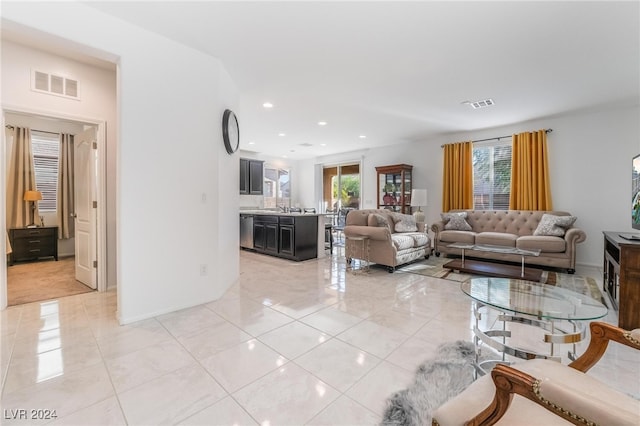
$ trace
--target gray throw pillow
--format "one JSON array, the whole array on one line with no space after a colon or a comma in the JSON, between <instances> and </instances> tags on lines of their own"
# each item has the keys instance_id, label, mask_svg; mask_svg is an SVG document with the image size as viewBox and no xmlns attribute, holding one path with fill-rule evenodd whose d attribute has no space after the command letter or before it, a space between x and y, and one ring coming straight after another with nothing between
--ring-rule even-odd
<instances>
[{"instance_id":1,"label":"gray throw pillow","mask_svg":"<svg viewBox=\"0 0 640 426\"><path fill-rule=\"evenodd\" d=\"M370 214L368 218L368 226L379 227L387 227L391 232L391 227L388 221L384 216L380 214L374 213L375 214Z\"/></svg>"},{"instance_id":2,"label":"gray throw pillow","mask_svg":"<svg viewBox=\"0 0 640 426\"><path fill-rule=\"evenodd\" d=\"M578 218L574 216L557 216L549 214L543 214L542 218L533 235L536 236L556 236L563 237L568 227L569 229Z\"/></svg>"},{"instance_id":3,"label":"gray throw pillow","mask_svg":"<svg viewBox=\"0 0 640 426\"><path fill-rule=\"evenodd\" d=\"M414 216L410 215L396 213L393 215L393 219L395 228L395 232L414 232L418 231L417 225Z\"/></svg>"},{"instance_id":4,"label":"gray throw pillow","mask_svg":"<svg viewBox=\"0 0 640 426\"><path fill-rule=\"evenodd\" d=\"M447 230L452 230L471 231L472 227L466 222L467 212L458 212L456 213L441 213L441 218L445 224L444 229Z\"/></svg>"}]
</instances>

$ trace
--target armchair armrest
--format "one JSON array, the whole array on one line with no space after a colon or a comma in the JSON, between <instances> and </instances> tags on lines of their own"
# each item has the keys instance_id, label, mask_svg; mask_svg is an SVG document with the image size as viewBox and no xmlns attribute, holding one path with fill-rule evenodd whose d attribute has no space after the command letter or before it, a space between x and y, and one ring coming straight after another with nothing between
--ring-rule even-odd
<instances>
[{"instance_id":1,"label":"armchair armrest","mask_svg":"<svg viewBox=\"0 0 640 426\"><path fill-rule=\"evenodd\" d=\"M488 407L475 417L466 423L466 425L492 425L503 417L516 394L523 397L569 422L578 425L593 424L636 425L640 404L635 400L594 380L585 374L567 367L552 370L550 377L541 372L536 373L537 377L510 366L499 364L493 369L491 374L495 389L494 399ZM526 415L522 413L522 424L526 424Z\"/></svg>"},{"instance_id":2,"label":"armchair armrest","mask_svg":"<svg viewBox=\"0 0 640 426\"><path fill-rule=\"evenodd\" d=\"M640 329L628 331L607 323L595 321L590 324L590 341L588 346L584 353L570 364L569 366L583 372L587 371L597 363L604 354L610 341L614 341L621 344L640 350Z\"/></svg>"},{"instance_id":3,"label":"armchair armrest","mask_svg":"<svg viewBox=\"0 0 640 426\"><path fill-rule=\"evenodd\" d=\"M497 422L507 411L513 400L513 395L517 394L535 403L574 424L589 424L593 422L605 424L636 424L640 410L640 404L628 396L602 385L598 386L587 382L589 376L584 373L599 361L607 347L610 340L640 350L640 329L628 331L604 322L592 322L590 326L591 338L588 348L582 355L562 371L563 366L559 365L549 377L544 375L545 369L536 373L537 378L526 372L518 370L518 363L514 367L498 364L490 373L495 386L494 400L484 410L466 423L466 425L491 425ZM527 368L526 361L521 368ZM598 398L593 398L596 391Z\"/></svg>"}]
</instances>

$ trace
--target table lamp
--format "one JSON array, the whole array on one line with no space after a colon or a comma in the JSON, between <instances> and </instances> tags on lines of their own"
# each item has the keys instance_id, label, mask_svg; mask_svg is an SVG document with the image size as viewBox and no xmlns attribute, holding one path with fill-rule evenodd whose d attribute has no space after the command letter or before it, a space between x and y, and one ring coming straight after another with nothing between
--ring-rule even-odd
<instances>
[{"instance_id":1,"label":"table lamp","mask_svg":"<svg viewBox=\"0 0 640 426\"><path fill-rule=\"evenodd\" d=\"M412 189L411 194L411 201L410 205L413 207L418 207L417 211L414 212L413 215L417 223L420 222L425 222L425 216L424 212L419 208L422 206L427 206L427 189Z\"/></svg>"},{"instance_id":2,"label":"table lamp","mask_svg":"<svg viewBox=\"0 0 640 426\"><path fill-rule=\"evenodd\" d=\"M24 194L24 201L29 201L31 204L31 219L30 224L26 227L36 227L34 221L34 217L36 206L36 202L42 199L42 193L39 191L27 190Z\"/></svg>"}]
</instances>

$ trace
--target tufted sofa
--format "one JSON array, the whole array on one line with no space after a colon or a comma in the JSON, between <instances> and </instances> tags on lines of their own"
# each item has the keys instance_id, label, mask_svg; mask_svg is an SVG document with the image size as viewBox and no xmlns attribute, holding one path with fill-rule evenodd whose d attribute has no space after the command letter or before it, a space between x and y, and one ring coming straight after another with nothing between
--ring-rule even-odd
<instances>
[{"instance_id":1,"label":"tufted sofa","mask_svg":"<svg viewBox=\"0 0 640 426\"><path fill-rule=\"evenodd\" d=\"M351 210L347 215L344 234L347 239L355 237L368 237L369 251L369 260L374 263L386 266L389 273L394 272L397 266L423 257L428 258L431 252L431 241L423 223L416 223L417 231L407 232L400 232L397 220L403 216L413 219L408 215L400 215L384 209ZM347 244L345 250L345 256L349 260L360 256L353 252L351 246ZM385 221L388 226L384 226Z\"/></svg>"},{"instance_id":2,"label":"tufted sofa","mask_svg":"<svg viewBox=\"0 0 640 426\"><path fill-rule=\"evenodd\" d=\"M563 236L534 235L545 213L557 216L572 216L568 213L560 211L539 211L517 210L496 211L480 210L452 210L451 212L467 212L466 222L470 225L471 230L447 230L443 221L435 222L431 228L434 233L434 250L438 257L441 253L460 255L462 250L448 247L450 244L457 243L495 245L519 248L527 250L541 249L540 255L527 257L527 264L561 268L567 269L569 273L575 273L576 244L586 240L586 235L583 230L572 226L566 229ZM502 261L521 262L519 255L481 251L466 252L470 256Z\"/></svg>"}]
</instances>

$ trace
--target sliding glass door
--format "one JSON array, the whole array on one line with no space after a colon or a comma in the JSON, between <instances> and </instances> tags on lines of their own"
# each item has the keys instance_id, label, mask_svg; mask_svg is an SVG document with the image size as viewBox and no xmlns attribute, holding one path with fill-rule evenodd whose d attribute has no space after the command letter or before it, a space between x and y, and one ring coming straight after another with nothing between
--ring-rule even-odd
<instances>
[{"instance_id":1,"label":"sliding glass door","mask_svg":"<svg viewBox=\"0 0 640 426\"><path fill-rule=\"evenodd\" d=\"M344 208L359 209L361 204L361 194L360 165L357 163L347 163L334 166L325 166L323 169L323 196L324 206L326 210L335 212L339 209Z\"/></svg>"}]
</instances>

